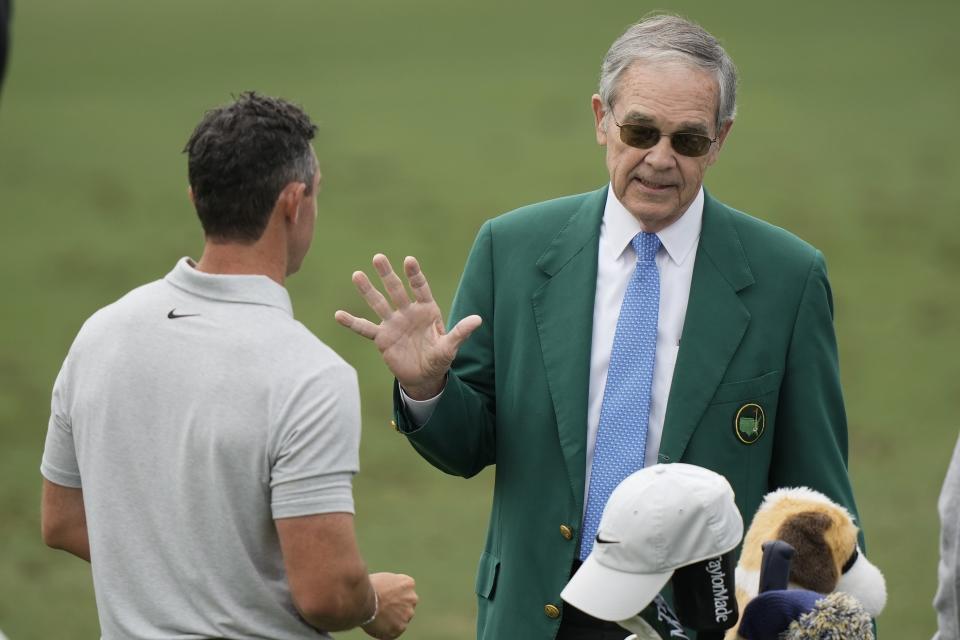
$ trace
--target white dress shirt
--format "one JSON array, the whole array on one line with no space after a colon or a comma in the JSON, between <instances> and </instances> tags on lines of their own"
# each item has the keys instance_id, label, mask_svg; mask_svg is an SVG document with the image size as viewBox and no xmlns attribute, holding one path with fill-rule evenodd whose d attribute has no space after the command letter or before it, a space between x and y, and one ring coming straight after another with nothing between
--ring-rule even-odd
<instances>
[{"instance_id":1,"label":"white dress shirt","mask_svg":"<svg viewBox=\"0 0 960 640\"><path fill-rule=\"evenodd\" d=\"M697 247L702 226L704 195L702 187L686 212L675 222L657 234L662 244L655 259L660 273L660 297L656 353L651 395L651 403L644 465L657 464L666 408L687 308ZM591 469L606 379L617 322L625 291L636 265L636 255L630 241L641 229L640 224L609 189L600 230L597 276L592 335L588 402L585 495L589 488ZM425 424L430 417L439 397L422 401L410 398L400 389L409 417L417 424Z\"/></svg>"}]
</instances>

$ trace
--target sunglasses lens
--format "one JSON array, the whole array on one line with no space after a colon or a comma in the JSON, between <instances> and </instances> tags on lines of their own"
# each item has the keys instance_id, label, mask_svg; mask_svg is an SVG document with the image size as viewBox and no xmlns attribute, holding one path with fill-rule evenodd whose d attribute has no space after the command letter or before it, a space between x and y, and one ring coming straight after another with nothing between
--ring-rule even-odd
<instances>
[{"instance_id":1,"label":"sunglasses lens","mask_svg":"<svg viewBox=\"0 0 960 640\"><path fill-rule=\"evenodd\" d=\"M660 137L660 132L655 128L643 125L636 125L626 124L620 126L621 140L626 144L636 148L647 149L655 145L658 141Z\"/></svg>"},{"instance_id":2,"label":"sunglasses lens","mask_svg":"<svg viewBox=\"0 0 960 640\"><path fill-rule=\"evenodd\" d=\"M618 124L620 131L620 137L622 142L632 147L643 149L649 149L658 143L662 134L659 129L651 126L636 124ZM670 135L672 148L679 154L690 157L697 157L702 156L708 152L713 141L705 135L681 132Z\"/></svg>"},{"instance_id":3,"label":"sunglasses lens","mask_svg":"<svg viewBox=\"0 0 960 640\"><path fill-rule=\"evenodd\" d=\"M679 154L690 157L698 157L706 154L713 142L707 137L700 134L678 133L673 135L671 141L673 147Z\"/></svg>"}]
</instances>

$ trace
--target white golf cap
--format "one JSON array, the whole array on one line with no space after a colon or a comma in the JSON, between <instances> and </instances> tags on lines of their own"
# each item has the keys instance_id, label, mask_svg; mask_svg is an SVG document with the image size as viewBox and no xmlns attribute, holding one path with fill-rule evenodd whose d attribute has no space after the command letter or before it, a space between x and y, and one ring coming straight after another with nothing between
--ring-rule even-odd
<instances>
[{"instance_id":1,"label":"white golf cap","mask_svg":"<svg viewBox=\"0 0 960 640\"><path fill-rule=\"evenodd\" d=\"M596 618L611 621L626 620L645 608L670 579L675 569L729 552L739 544L743 534L743 522L734 501L734 491L723 476L701 467L680 463L654 465L636 472L624 479L613 491L604 509L593 550L561 593L562 599Z\"/></svg>"}]
</instances>

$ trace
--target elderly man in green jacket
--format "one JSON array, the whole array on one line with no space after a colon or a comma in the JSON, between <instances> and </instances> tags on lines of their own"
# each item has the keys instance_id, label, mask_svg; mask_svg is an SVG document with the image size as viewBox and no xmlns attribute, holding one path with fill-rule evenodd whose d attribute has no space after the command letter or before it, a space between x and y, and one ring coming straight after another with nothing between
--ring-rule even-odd
<instances>
[{"instance_id":1,"label":"elderly man in green jacket","mask_svg":"<svg viewBox=\"0 0 960 640\"><path fill-rule=\"evenodd\" d=\"M724 205L703 188L704 173L717 159L735 118L736 71L722 46L700 26L673 15L655 15L629 28L609 49L592 103L597 142L605 146L610 182L598 190L523 207L484 223L468 258L446 331L424 275L414 257L403 261L413 298L384 255L373 258L387 295L381 294L361 271L353 275L358 290L380 319L377 324L339 310L336 320L376 343L395 378L395 423L425 459L447 473L470 477L488 465L496 465L496 485L488 533L477 571L478 639L621 640L627 633L561 603L560 591L592 546L605 500L619 480L642 466L681 461L714 470L728 478L745 521L750 521L764 494L778 487L804 485L822 492L856 513L847 470L847 429L839 379L831 294L821 253L789 233Z\"/></svg>"}]
</instances>

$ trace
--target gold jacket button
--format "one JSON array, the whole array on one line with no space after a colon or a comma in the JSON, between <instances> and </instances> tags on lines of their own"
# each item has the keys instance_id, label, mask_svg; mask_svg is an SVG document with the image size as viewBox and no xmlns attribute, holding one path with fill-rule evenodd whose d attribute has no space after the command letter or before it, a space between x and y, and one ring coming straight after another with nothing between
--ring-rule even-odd
<instances>
[{"instance_id":1,"label":"gold jacket button","mask_svg":"<svg viewBox=\"0 0 960 640\"><path fill-rule=\"evenodd\" d=\"M562 524L560 527L560 532L563 538L570 541L573 537L573 532L571 528L566 524Z\"/></svg>"},{"instance_id":2,"label":"gold jacket button","mask_svg":"<svg viewBox=\"0 0 960 640\"><path fill-rule=\"evenodd\" d=\"M544 606L544 611L547 617L554 619L558 618L560 616L560 612L559 608L552 604L548 604Z\"/></svg>"}]
</instances>

